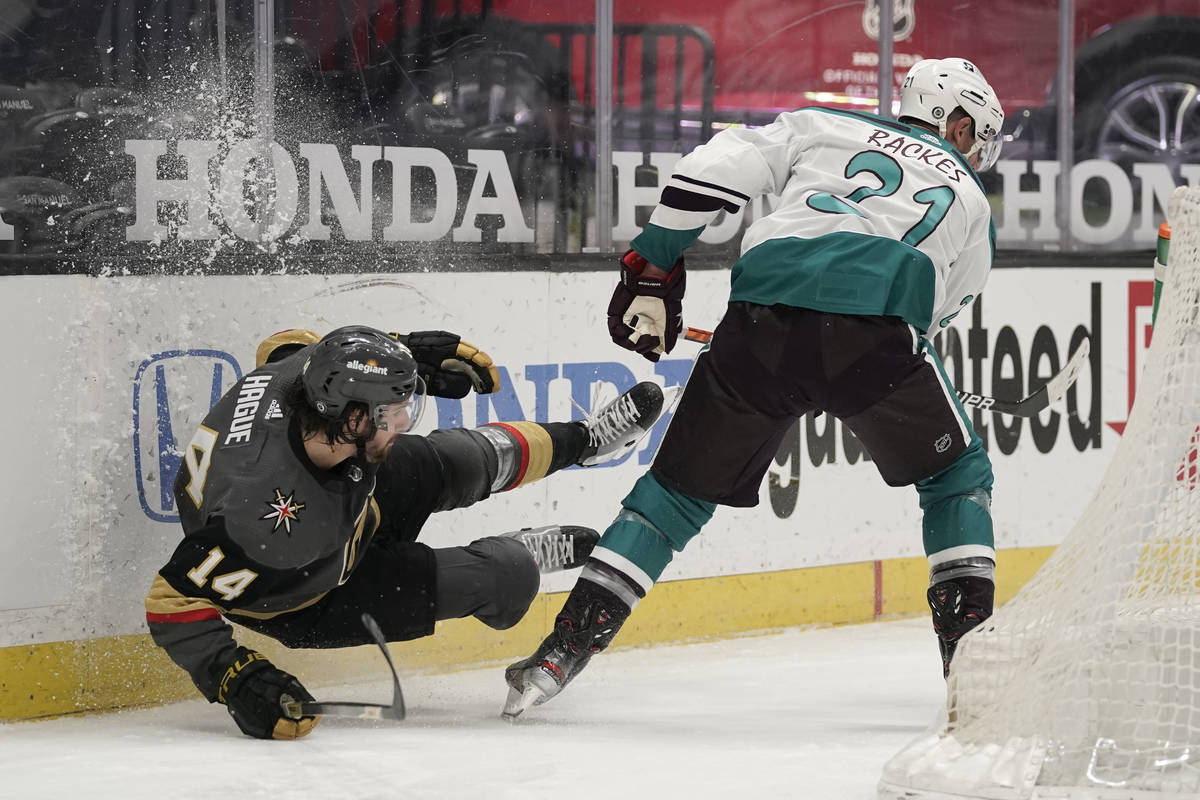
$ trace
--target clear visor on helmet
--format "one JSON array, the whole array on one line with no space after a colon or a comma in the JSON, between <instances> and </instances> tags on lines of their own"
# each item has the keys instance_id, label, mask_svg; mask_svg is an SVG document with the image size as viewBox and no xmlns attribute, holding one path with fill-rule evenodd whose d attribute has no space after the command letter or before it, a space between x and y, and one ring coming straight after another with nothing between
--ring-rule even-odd
<instances>
[{"instance_id":1,"label":"clear visor on helmet","mask_svg":"<svg viewBox=\"0 0 1200 800\"><path fill-rule=\"evenodd\" d=\"M405 400L388 404L374 406L372 418L375 425L378 430L390 433L405 433L412 429L418 424L425 407L425 385L418 376L416 388L413 394Z\"/></svg>"},{"instance_id":2,"label":"clear visor on helmet","mask_svg":"<svg viewBox=\"0 0 1200 800\"><path fill-rule=\"evenodd\" d=\"M1000 154L1002 143L1001 137L997 135L988 140L977 140L973 148L966 155L968 162L974 162L977 173L986 171L994 166Z\"/></svg>"}]
</instances>

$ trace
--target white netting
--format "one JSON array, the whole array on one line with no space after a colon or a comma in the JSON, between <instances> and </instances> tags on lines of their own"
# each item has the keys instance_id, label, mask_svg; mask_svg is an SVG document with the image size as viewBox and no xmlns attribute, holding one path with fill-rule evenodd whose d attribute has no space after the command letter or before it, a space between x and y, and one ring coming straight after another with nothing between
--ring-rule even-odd
<instances>
[{"instance_id":1,"label":"white netting","mask_svg":"<svg viewBox=\"0 0 1200 800\"><path fill-rule=\"evenodd\" d=\"M1144 372L1138 379L1135 404L1113 461L1081 519L1034 578L985 625L966 636L958 648L948 686L948 720L942 729L910 745L886 765L879 790L882 797L1079 798L1200 797L1200 480L1197 448L1200 443L1200 188L1177 194L1170 212L1172 234L1166 280Z\"/></svg>"}]
</instances>

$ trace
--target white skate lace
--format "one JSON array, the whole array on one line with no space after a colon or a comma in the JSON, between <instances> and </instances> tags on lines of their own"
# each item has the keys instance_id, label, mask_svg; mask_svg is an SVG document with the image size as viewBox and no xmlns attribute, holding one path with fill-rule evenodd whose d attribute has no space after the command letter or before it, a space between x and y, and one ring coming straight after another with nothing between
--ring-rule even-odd
<instances>
[{"instance_id":1,"label":"white skate lace","mask_svg":"<svg viewBox=\"0 0 1200 800\"><path fill-rule=\"evenodd\" d=\"M574 552L573 545L574 535L557 532L552 534L546 533L522 535L522 542L534 557L539 569L555 568L567 564L572 560Z\"/></svg>"},{"instance_id":2,"label":"white skate lace","mask_svg":"<svg viewBox=\"0 0 1200 800\"><path fill-rule=\"evenodd\" d=\"M599 415L589 418L589 443L593 446L598 446L613 441L639 422L640 413L631 395L625 394L614 402L612 406L602 411Z\"/></svg>"}]
</instances>

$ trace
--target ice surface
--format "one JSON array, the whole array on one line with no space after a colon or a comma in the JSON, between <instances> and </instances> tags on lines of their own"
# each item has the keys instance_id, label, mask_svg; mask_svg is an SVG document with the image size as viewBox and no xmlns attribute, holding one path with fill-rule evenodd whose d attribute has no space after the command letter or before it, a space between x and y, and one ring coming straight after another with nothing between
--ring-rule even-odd
<instances>
[{"instance_id":1,"label":"ice surface","mask_svg":"<svg viewBox=\"0 0 1200 800\"><path fill-rule=\"evenodd\" d=\"M310 737L294 742L258 741L241 736L223 708L196 699L159 708L0 726L0 799L87 797L91 800L236 797L269 799L484 798L491 800L615 798L800 798L818 800L871 800L883 763L932 723L945 697L936 642L926 619L813 630L799 630L699 644L614 651L599 656L563 694L512 724L499 719L506 691L500 667L433 675L401 674L410 716L402 724L326 718ZM319 699L388 701L391 687L383 675L378 683L320 690Z\"/></svg>"}]
</instances>

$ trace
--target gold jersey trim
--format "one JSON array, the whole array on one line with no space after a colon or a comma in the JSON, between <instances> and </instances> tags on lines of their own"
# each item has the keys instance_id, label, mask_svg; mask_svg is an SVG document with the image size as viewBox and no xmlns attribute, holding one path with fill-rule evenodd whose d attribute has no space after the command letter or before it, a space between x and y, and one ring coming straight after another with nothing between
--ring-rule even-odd
<instances>
[{"instance_id":1,"label":"gold jersey trim","mask_svg":"<svg viewBox=\"0 0 1200 800\"><path fill-rule=\"evenodd\" d=\"M168 583L160 574L156 574L145 600L145 610L151 614L174 614L215 609L220 612L220 608L210 601L202 598L187 597L181 594Z\"/></svg>"}]
</instances>

